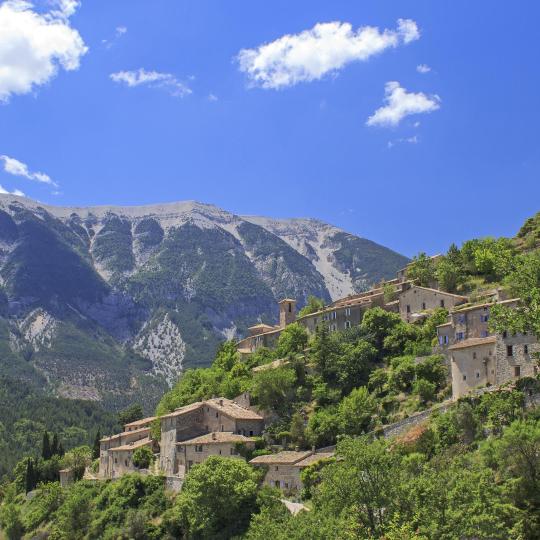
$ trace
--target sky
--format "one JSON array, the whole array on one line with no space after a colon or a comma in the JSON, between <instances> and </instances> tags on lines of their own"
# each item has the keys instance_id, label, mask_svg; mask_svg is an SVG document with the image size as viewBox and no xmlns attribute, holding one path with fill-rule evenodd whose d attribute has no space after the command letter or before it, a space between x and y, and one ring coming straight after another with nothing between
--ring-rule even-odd
<instances>
[{"instance_id":1,"label":"sky","mask_svg":"<svg viewBox=\"0 0 540 540\"><path fill-rule=\"evenodd\" d=\"M275 0L268 2L209 0L9 0L0 2L0 189L56 205L136 205L187 200L214 204L237 214L317 218L411 256L421 251L433 254L445 251L451 243L482 236L514 235L525 219L540 210L539 64L538 22L540 5L537 1L439 0Z\"/></svg>"}]
</instances>

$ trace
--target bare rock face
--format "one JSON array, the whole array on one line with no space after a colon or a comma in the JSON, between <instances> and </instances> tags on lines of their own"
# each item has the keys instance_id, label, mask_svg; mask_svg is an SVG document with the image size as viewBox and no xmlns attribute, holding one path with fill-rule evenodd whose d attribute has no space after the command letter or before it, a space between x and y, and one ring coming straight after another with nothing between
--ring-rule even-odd
<instances>
[{"instance_id":1,"label":"bare rock face","mask_svg":"<svg viewBox=\"0 0 540 540\"><path fill-rule=\"evenodd\" d=\"M386 248L316 220L241 217L213 206L190 201L139 207L109 207L73 208L47 206L29 199L0 194L0 352L5 345L5 356L0 355L0 371L44 383L57 394L103 401L111 409L137 400L151 402L188 367L209 365L220 341L242 336L254 319L276 322L277 312L276 301L284 297L298 298L300 308L311 294L329 301L363 289L385 277L392 277L408 260Z\"/></svg>"}]
</instances>

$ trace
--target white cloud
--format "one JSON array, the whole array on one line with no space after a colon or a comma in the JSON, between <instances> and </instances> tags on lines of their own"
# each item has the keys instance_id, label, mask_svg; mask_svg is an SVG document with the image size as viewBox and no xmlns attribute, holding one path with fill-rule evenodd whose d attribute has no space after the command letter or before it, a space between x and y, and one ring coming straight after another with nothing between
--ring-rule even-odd
<instances>
[{"instance_id":1,"label":"white cloud","mask_svg":"<svg viewBox=\"0 0 540 540\"><path fill-rule=\"evenodd\" d=\"M366 26L354 31L350 23L334 22L316 24L313 28L294 35L286 35L276 40L253 49L242 49L237 58L241 71L245 72L253 85L271 89L277 89L303 82L318 80L328 74L336 72L353 61L365 61L374 55L381 53L387 49L419 39L420 34L415 21L399 19L396 30L385 29L381 31L378 27Z\"/></svg>"},{"instance_id":2,"label":"white cloud","mask_svg":"<svg viewBox=\"0 0 540 540\"><path fill-rule=\"evenodd\" d=\"M0 186L0 194L8 194L25 197L26 195L21 191L17 189L16 189L12 192L11 192L6 189L1 185Z\"/></svg>"},{"instance_id":3,"label":"white cloud","mask_svg":"<svg viewBox=\"0 0 540 540\"><path fill-rule=\"evenodd\" d=\"M128 31L127 27L123 26L119 26L117 27L116 27L114 35L112 39L102 39L102 44L104 44L107 49L109 49L113 47L117 41L123 37Z\"/></svg>"},{"instance_id":4,"label":"white cloud","mask_svg":"<svg viewBox=\"0 0 540 540\"><path fill-rule=\"evenodd\" d=\"M423 93L416 93L408 92L397 82L388 82L385 86L385 105L376 110L374 114L368 118L366 124L369 126L394 126L398 125L400 121L408 115L426 113L432 112L440 108L440 98L436 95L429 96Z\"/></svg>"},{"instance_id":5,"label":"white cloud","mask_svg":"<svg viewBox=\"0 0 540 540\"><path fill-rule=\"evenodd\" d=\"M146 85L151 87L164 89L174 96L179 97L183 97L192 93L192 90L184 83L178 80L172 74L153 71L147 71L143 69L133 71L122 71L109 75L114 82L126 84L129 87L134 87Z\"/></svg>"},{"instance_id":6,"label":"white cloud","mask_svg":"<svg viewBox=\"0 0 540 540\"><path fill-rule=\"evenodd\" d=\"M394 140L387 143L388 148L392 148L393 147L397 144L403 143L408 144L417 144L419 143L419 139L417 135L412 136L404 138L399 138Z\"/></svg>"},{"instance_id":7,"label":"white cloud","mask_svg":"<svg viewBox=\"0 0 540 540\"><path fill-rule=\"evenodd\" d=\"M429 73L431 71L431 67L426 64L418 64L416 68L417 72L423 74Z\"/></svg>"},{"instance_id":8,"label":"white cloud","mask_svg":"<svg viewBox=\"0 0 540 540\"><path fill-rule=\"evenodd\" d=\"M72 16L80 6L81 2L78 0L51 0L52 5L56 6L55 10L51 11L51 15L55 17L62 18L66 19Z\"/></svg>"},{"instance_id":9,"label":"white cloud","mask_svg":"<svg viewBox=\"0 0 540 540\"><path fill-rule=\"evenodd\" d=\"M64 0L56 3L57 8L49 13L40 14L34 11L32 3L22 0L8 0L0 4L0 102L5 102L14 94L25 94L31 92L35 86L44 85L56 76L60 68L70 71L79 69L81 57L87 52L87 48L78 32L70 26L68 18L76 9L79 3L72 0Z\"/></svg>"},{"instance_id":10,"label":"white cloud","mask_svg":"<svg viewBox=\"0 0 540 540\"><path fill-rule=\"evenodd\" d=\"M216 102L220 99L215 95L216 94L210 93L208 97L208 100L212 102Z\"/></svg>"},{"instance_id":11,"label":"white cloud","mask_svg":"<svg viewBox=\"0 0 540 540\"><path fill-rule=\"evenodd\" d=\"M51 179L47 174L40 172L32 172L26 164L14 158L5 155L1 155L0 158L4 165L4 171L9 174L21 177L38 182L48 184L56 187L59 185Z\"/></svg>"}]
</instances>

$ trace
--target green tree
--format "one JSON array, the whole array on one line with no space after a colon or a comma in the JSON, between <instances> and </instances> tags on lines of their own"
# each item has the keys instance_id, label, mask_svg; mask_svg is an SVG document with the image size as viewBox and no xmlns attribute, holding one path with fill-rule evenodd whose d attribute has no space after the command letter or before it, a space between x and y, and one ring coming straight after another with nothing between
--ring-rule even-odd
<instances>
[{"instance_id":1,"label":"green tree","mask_svg":"<svg viewBox=\"0 0 540 540\"><path fill-rule=\"evenodd\" d=\"M460 251L455 244L452 244L449 249L446 255L438 261L436 268L435 275L440 288L443 290L453 293L465 282L464 262Z\"/></svg>"},{"instance_id":2,"label":"green tree","mask_svg":"<svg viewBox=\"0 0 540 540\"><path fill-rule=\"evenodd\" d=\"M292 355L298 354L303 352L307 346L308 342L308 334L306 328L298 323L292 323L285 328L281 333L279 337L276 349L276 354L279 358L283 358Z\"/></svg>"},{"instance_id":3,"label":"green tree","mask_svg":"<svg viewBox=\"0 0 540 540\"><path fill-rule=\"evenodd\" d=\"M259 372L253 377L252 392L253 396L261 408L268 410L272 410L284 412L289 408L291 398L294 396L294 385L296 381L296 375L293 369L286 367L282 367L275 369L270 369Z\"/></svg>"},{"instance_id":4,"label":"green tree","mask_svg":"<svg viewBox=\"0 0 540 540\"><path fill-rule=\"evenodd\" d=\"M139 469L148 469L151 464L154 460L154 454L148 446L143 446L136 449L133 454L133 465Z\"/></svg>"},{"instance_id":5,"label":"green tree","mask_svg":"<svg viewBox=\"0 0 540 540\"><path fill-rule=\"evenodd\" d=\"M13 503L3 504L0 510L0 524L3 531L6 536L7 540L20 540L23 536L24 532L24 528L19 507Z\"/></svg>"},{"instance_id":6,"label":"green tree","mask_svg":"<svg viewBox=\"0 0 540 540\"><path fill-rule=\"evenodd\" d=\"M42 450L41 454L43 459L45 460L49 459L52 455L50 443L49 435L47 431L45 431L43 435L42 446Z\"/></svg>"},{"instance_id":7,"label":"green tree","mask_svg":"<svg viewBox=\"0 0 540 540\"><path fill-rule=\"evenodd\" d=\"M255 471L244 461L211 456L203 463L193 467L187 475L181 491L175 502L173 514L187 532L187 538L224 540L243 533L248 527L251 516L257 509L257 477Z\"/></svg>"},{"instance_id":8,"label":"green tree","mask_svg":"<svg viewBox=\"0 0 540 540\"><path fill-rule=\"evenodd\" d=\"M353 388L366 384L377 358L377 351L373 345L365 340L361 340L354 344L345 343L342 347L342 350L337 362L338 370L338 383L342 390L343 394L349 394Z\"/></svg>"},{"instance_id":9,"label":"green tree","mask_svg":"<svg viewBox=\"0 0 540 540\"><path fill-rule=\"evenodd\" d=\"M119 423L123 426L126 424L142 419L144 415L142 407L140 404L134 404L119 413L118 417Z\"/></svg>"},{"instance_id":10,"label":"green tree","mask_svg":"<svg viewBox=\"0 0 540 540\"><path fill-rule=\"evenodd\" d=\"M413 388L413 392L418 395L423 403L426 403L430 401L433 401L436 393L436 385L433 383L419 377L414 383Z\"/></svg>"},{"instance_id":11,"label":"green tree","mask_svg":"<svg viewBox=\"0 0 540 540\"><path fill-rule=\"evenodd\" d=\"M360 435L369 431L372 426L373 417L376 411L376 403L373 397L371 397L366 387L361 387L354 390L340 402L339 408L339 415L341 428L346 435Z\"/></svg>"},{"instance_id":12,"label":"green tree","mask_svg":"<svg viewBox=\"0 0 540 540\"><path fill-rule=\"evenodd\" d=\"M295 412L291 418L290 431L291 441L295 444L302 448L306 446L306 441L305 424L303 416L300 412Z\"/></svg>"},{"instance_id":13,"label":"green tree","mask_svg":"<svg viewBox=\"0 0 540 540\"><path fill-rule=\"evenodd\" d=\"M309 443L313 446L320 447L331 445L335 443L339 430L340 419L338 409L334 406L331 406L319 409L310 415L306 431L306 435Z\"/></svg>"},{"instance_id":14,"label":"green tree","mask_svg":"<svg viewBox=\"0 0 540 540\"><path fill-rule=\"evenodd\" d=\"M320 311L324 308L324 302L323 300L312 295L308 296L307 304L299 311L298 316L301 317Z\"/></svg>"},{"instance_id":15,"label":"green tree","mask_svg":"<svg viewBox=\"0 0 540 540\"><path fill-rule=\"evenodd\" d=\"M75 480L79 480L83 477L86 467L92 462L92 449L87 446L82 446L73 449L66 453L62 460L62 464L64 468L73 470Z\"/></svg>"},{"instance_id":16,"label":"green tree","mask_svg":"<svg viewBox=\"0 0 540 540\"><path fill-rule=\"evenodd\" d=\"M382 358L383 352L383 347L384 339L391 333L394 328L402 323L399 314L388 312L379 307L375 307L366 311L363 317L361 325L361 330L367 335L369 340L379 352L379 357Z\"/></svg>"},{"instance_id":17,"label":"green tree","mask_svg":"<svg viewBox=\"0 0 540 540\"><path fill-rule=\"evenodd\" d=\"M235 364L239 363L240 358L235 342L231 340L222 343L217 351L216 356L213 363L213 367L227 372L231 370Z\"/></svg>"},{"instance_id":18,"label":"green tree","mask_svg":"<svg viewBox=\"0 0 540 540\"><path fill-rule=\"evenodd\" d=\"M407 278L410 280L414 280L419 286L429 287L436 279L436 266L434 262L434 259L428 256L423 251L416 256L414 256L412 261L407 268Z\"/></svg>"},{"instance_id":19,"label":"green tree","mask_svg":"<svg viewBox=\"0 0 540 540\"><path fill-rule=\"evenodd\" d=\"M92 449L92 459L94 460L99 458L100 456L100 447L101 433L99 429L98 429L95 436Z\"/></svg>"}]
</instances>

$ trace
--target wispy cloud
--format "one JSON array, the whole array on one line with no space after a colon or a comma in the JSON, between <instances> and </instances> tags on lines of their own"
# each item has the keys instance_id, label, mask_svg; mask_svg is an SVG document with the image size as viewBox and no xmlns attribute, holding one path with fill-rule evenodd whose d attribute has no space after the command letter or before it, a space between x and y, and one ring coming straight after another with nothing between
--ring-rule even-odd
<instances>
[{"instance_id":1,"label":"wispy cloud","mask_svg":"<svg viewBox=\"0 0 540 540\"><path fill-rule=\"evenodd\" d=\"M217 102L219 99L215 94L211 93L208 96L208 100L212 102Z\"/></svg>"},{"instance_id":2,"label":"wispy cloud","mask_svg":"<svg viewBox=\"0 0 540 540\"><path fill-rule=\"evenodd\" d=\"M112 48L125 34L127 34L128 30L126 26L120 26L116 27L115 32L113 38L109 39L104 39L102 40L102 44L108 49Z\"/></svg>"},{"instance_id":3,"label":"wispy cloud","mask_svg":"<svg viewBox=\"0 0 540 540\"><path fill-rule=\"evenodd\" d=\"M412 93L401 87L399 83L395 82L388 82L385 86L385 105L376 110L374 114L368 118L366 124L369 126L381 126L386 127L398 125L404 117L414 114L430 113L440 108L440 98L436 95L429 96L423 93Z\"/></svg>"},{"instance_id":4,"label":"wispy cloud","mask_svg":"<svg viewBox=\"0 0 540 540\"><path fill-rule=\"evenodd\" d=\"M193 92L186 84L179 80L173 75L169 73L162 73L154 71L148 71L141 69L133 71L121 71L110 75L110 77L115 83L124 84L131 88L142 86L147 86L153 88L159 88L165 90L174 97L185 97Z\"/></svg>"},{"instance_id":5,"label":"wispy cloud","mask_svg":"<svg viewBox=\"0 0 540 540\"><path fill-rule=\"evenodd\" d=\"M316 24L313 28L294 35L286 35L276 40L253 49L242 49L237 58L241 71L246 73L252 85L270 89L277 89L321 79L326 75L337 72L351 62L364 61L384 51L419 39L420 33L416 23L409 19L399 19L395 30L381 30L377 27L366 26L354 31L350 23L334 22Z\"/></svg>"},{"instance_id":6,"label":"wispy cloud","mask_svg":"<svg viewBox=\"0 0 540 540\"><path fill-rule=\"evenodd\" d=\"M72 0L59 0L54 3L54 9L47 13L39 13L33 10L33 4L24 0L7 0L0 4L0 102L7 102L13 94L28 94L37 86L44 85L56 76L60 68L70 71L79 69L81 58L88 50L83 40L77 31L70 26L69 18L77 9L79 2Z\"/></svg>"},{"instance_id":7,"label":"wispy cloud","mask_svg":"<svg viewBox=\"0 0 540 540\"><path fill-rule=\"evenodd\" d=\"M21 191L17 189L11 192L3 187L4 186L0 185L0 194L8 194L25 197L26 195Z\"/></svg>"},{"instance_id":8,"label":"wispy cloud","mask_svg":"<svg viewBox=\"0 0 540 540\"><path fill-rule=\"evenodd\" d=\"M417 65L416 69L418 73L425 74L429 73L431 71L431 67L426 64L420 64L418 65Z\"/></svg>"},{"instance_id":9,"label":"wispy cloud","mask_svg":"<svg viewBox=\"0 0 540 540\"><path fill-rule=\"evenodd\" d=\"M34 181L50 185L58 188L58 184L51 179L47 174L40 172L32 172L26 164L14 158L1 154L0 159L3 163L3 167L5 172L11 175L25 178Z\"/></svg>"},{"instance_id":10,"label":"wispy cloud","mask_svg":"<svg viewBox=\"0 0 540 540\"><path fill-rule=\"evenodd\" d=\"M419 139L417 135L414 135L414 136L396 139L387 143L388 148L392 148L397 144L417 144L419 143Z\"/></svg>"}]
</instances>

